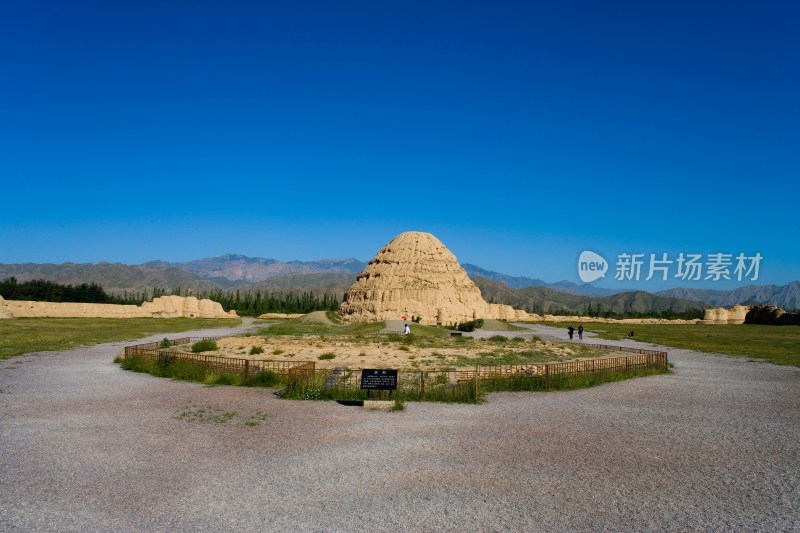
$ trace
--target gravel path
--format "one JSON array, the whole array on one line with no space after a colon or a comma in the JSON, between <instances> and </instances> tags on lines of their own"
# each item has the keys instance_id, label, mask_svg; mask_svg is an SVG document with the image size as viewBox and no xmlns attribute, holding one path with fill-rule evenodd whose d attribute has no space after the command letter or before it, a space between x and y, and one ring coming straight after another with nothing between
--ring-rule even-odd
<instances>
[{"instance_id":1,"label":"gravel path","mask_svg":"<svg viewBox=\"0 0 800 533\"><path fill-rule=\"evenodd\" d=\"M569 392L492 394L483 405L409 404L404 412L377 412L325 402L279 401L270 390L203 386L122 371L112 360L124 342L74 350L25 355L0 362L0 531L699 531L800 531L800 459L800 369L669 349L675 373Z\"/></svg>"}]
</instances>

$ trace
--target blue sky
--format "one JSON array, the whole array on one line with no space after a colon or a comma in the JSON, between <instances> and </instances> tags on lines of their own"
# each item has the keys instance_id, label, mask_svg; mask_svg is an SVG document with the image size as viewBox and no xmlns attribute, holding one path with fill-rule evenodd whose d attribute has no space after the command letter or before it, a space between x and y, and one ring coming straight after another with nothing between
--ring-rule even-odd
<instances>
[{"instance_id":1,"label":"blue sky","mask_svg":"<svg viewBox=\"0 0 800 533\"><path fill-rule=\"evenodd\" d=\"M433 232L463 261L512 275L578 282L577 257L588 248L612 262L621 253L762 254L758 284L800 280L800 250L797 240L800 157L800 4L794 2L207 2L58 2L10 0L0 8L0 124L0 263L187 260L230 252L286 260L352 256L366 261L399 232L413 230ZM689 282L628 282L645 290L669 286L728 288L748 283L703 281ZM598 284L611 287L625 285L610 276Z\"/></svg>"}]
</instances>

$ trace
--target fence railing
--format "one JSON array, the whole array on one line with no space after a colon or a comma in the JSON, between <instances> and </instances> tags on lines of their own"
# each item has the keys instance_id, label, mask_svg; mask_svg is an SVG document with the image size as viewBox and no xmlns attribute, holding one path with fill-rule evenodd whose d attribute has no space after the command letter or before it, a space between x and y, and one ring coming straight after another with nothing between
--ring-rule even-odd
<instances>
[{"instance_id":1,"label":"fence railing","mask_svg":"<svg viewBox=\"0 0 800 533\"><path fill-rule=\"evenodd\" d=\"M198 363L205 371L240 375L246 378L255 373L262 371L270 371L287 376L292 368L300 366L314 365L314 362L294 361L278 361L238 358L210 355L202 353L194 353L176 349L176 345L192 344L201 340L216 340L221 337L185 337L187 338L170 339L171 348L162 347L161 341L125 347L124 352L126 358L136 356L160 362L169 362L186 361Z\"/></svg>"},{"instance_id":2,"label":"fence railing","mask_svg":"<svg viewBox=\"0 0 800 533\"><path fill-rule=\"evenodd\" d=\"M590 375L618 372L629 372L647 369L668 370L668 353L660 351L598 344L581 344L587 346L633 354L628 356L587 359L555 363L520 364L462 367L421 371L399 370L398 375L398 390L412 392L422 398L432 387L443 386L451 388L470 383L475 386L481 380L533 377L542 379L544 390L550 389L553 379L565 376ZM205 371L236 374L245 377L261 371L270 371L286 376L290 387L333 387L358 388L361 380L361 369L340 368L332 379L333 369L317 369L314 361L277 361L226 357L187 352L173 347L163 349L160 341L124 347L125 357L143 357L159 362L190 361L198 363ZM220 337L189 337L170 340L171 345L191 344L200 340L215 339Z\"/></svg>"}]
</instances>

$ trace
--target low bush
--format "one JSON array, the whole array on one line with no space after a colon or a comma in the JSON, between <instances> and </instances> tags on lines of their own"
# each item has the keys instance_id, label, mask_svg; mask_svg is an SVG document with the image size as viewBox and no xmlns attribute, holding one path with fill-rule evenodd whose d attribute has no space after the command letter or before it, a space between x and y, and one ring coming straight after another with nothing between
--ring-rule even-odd
<instances>
[{"instance_id":1,"label":"low bush","mask_svg":"<svg viewBox=\"0 0 800 533\"><path fill-rule=\"evenodd\" d=\"M467 332L471 332L482 327L484 323L484 319L478 319L470 321L464 322L457 325L456 328L458 331Z\"/></svg>"},{"instance_id":2,"label":"low bush","mask_svg":"<svg viewBox=\"0 0 800 533\"><path fill-rule=\"evenodd\" d=\"M204 382L209 385L234 385L234 386L242 384L242 378L236 374L226 373L220 373L218 374L210 374L206 375Z\"/></svg>"},{"instance_id":3,"label":"low bush","mask_svg":"<svg viewBox=\"0 0 800 533\"><path fill-rule=\"evenodd\" d=\"M121 360L120 364L123 369L135 372L148 373L154 375L160 375L159 368L155 361L141 356L130 356Z\"/></svg>"},{"instance_id":4,"label":"low bush","mask_svg":"<svg viewBox=\"0 0 800 533\"><path fill-rule=\"evenodd\" d=\"M218 349L216 341L209 339L198 341L192 345L191 350L194 353L198 353L208 351L214 351Z\"/></svg>"},{"instance_id":5,"label":"low bush","mask_svg":"<svg viewBox=\"0 0 800 533\"><path fill-rule=\"evenodd\" d=\"M250 351L250 355L255 355L264 353L264 351L262 347L258 346L253 346Z\"/></svg>"},{"instance_id":6,"label":"low bush","mask_svg":"<svg viewBox=\"0 0 800 533\"><path fill-rule=\"evenodd\" d=\"M272 371L265 370L252 374L246 380L237 374L229 373L223 373L207 372L199 362L177 358L172 354L160 354L155 360L150 358L139 355L116 359L123 369L150 374L154 376L171 378L176 380L203 383L210 385L241 385L253 387L271 387L287 383L285 377Z\"/></svg>"},{"instance_id":7,"label":"low bush","mask_svg":"<svg viewBox=\"0 0 800 533\"><path fill-rule=\"evenodd\" d=\"M327 352L320 355L319 358L321 360L331 360L335 358L335 354L331 352Z\"/></svg>"},{"instance_id":8,"label":"low bush","mask_svg":"<svg viewBox=\"0 0 800 533\"><path fill-rule=\"evenodd\" d=\"M286 377L269 370L263 370L251 375L242 381L242 385L250 387L260 386L267 387L271 387L286 384Z\"/></svg>"},{"instance_id":9,"label":"low bush","mask_svg":"<svg viewBox=\"0 0 800 533\"><path fill-rule=\"evenodd\" d=\"M196 382L203 382L206 377L206 371L198 363L190 361L180 360L174 362L164 370L168 375L165 377L170 377L177 380Z\"/></svg>"}]
</instances>

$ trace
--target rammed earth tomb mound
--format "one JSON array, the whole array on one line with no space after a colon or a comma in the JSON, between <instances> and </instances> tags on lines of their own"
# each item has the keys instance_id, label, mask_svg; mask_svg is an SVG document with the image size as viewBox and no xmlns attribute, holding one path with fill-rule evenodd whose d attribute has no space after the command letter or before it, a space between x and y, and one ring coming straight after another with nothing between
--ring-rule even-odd
<instances>
[{"instance_id":1,"label":"rammed earth tomb mound","mask_svg":"<svg viewBox=\"0 0 800 533\"><path fill-rule=\"evenodd\" d=\"M527 313L515 310L509 306L490 304L483 299L479 289L468 276L453 254L433 234L421 232L407 232L399 235L381 249L358 276L356 282L346 293L339 312L346 319L358 322L366 322L417 317L425 324L448 324L481 318L508 320L527 318Z\"/></svg>"}]
</instances>

